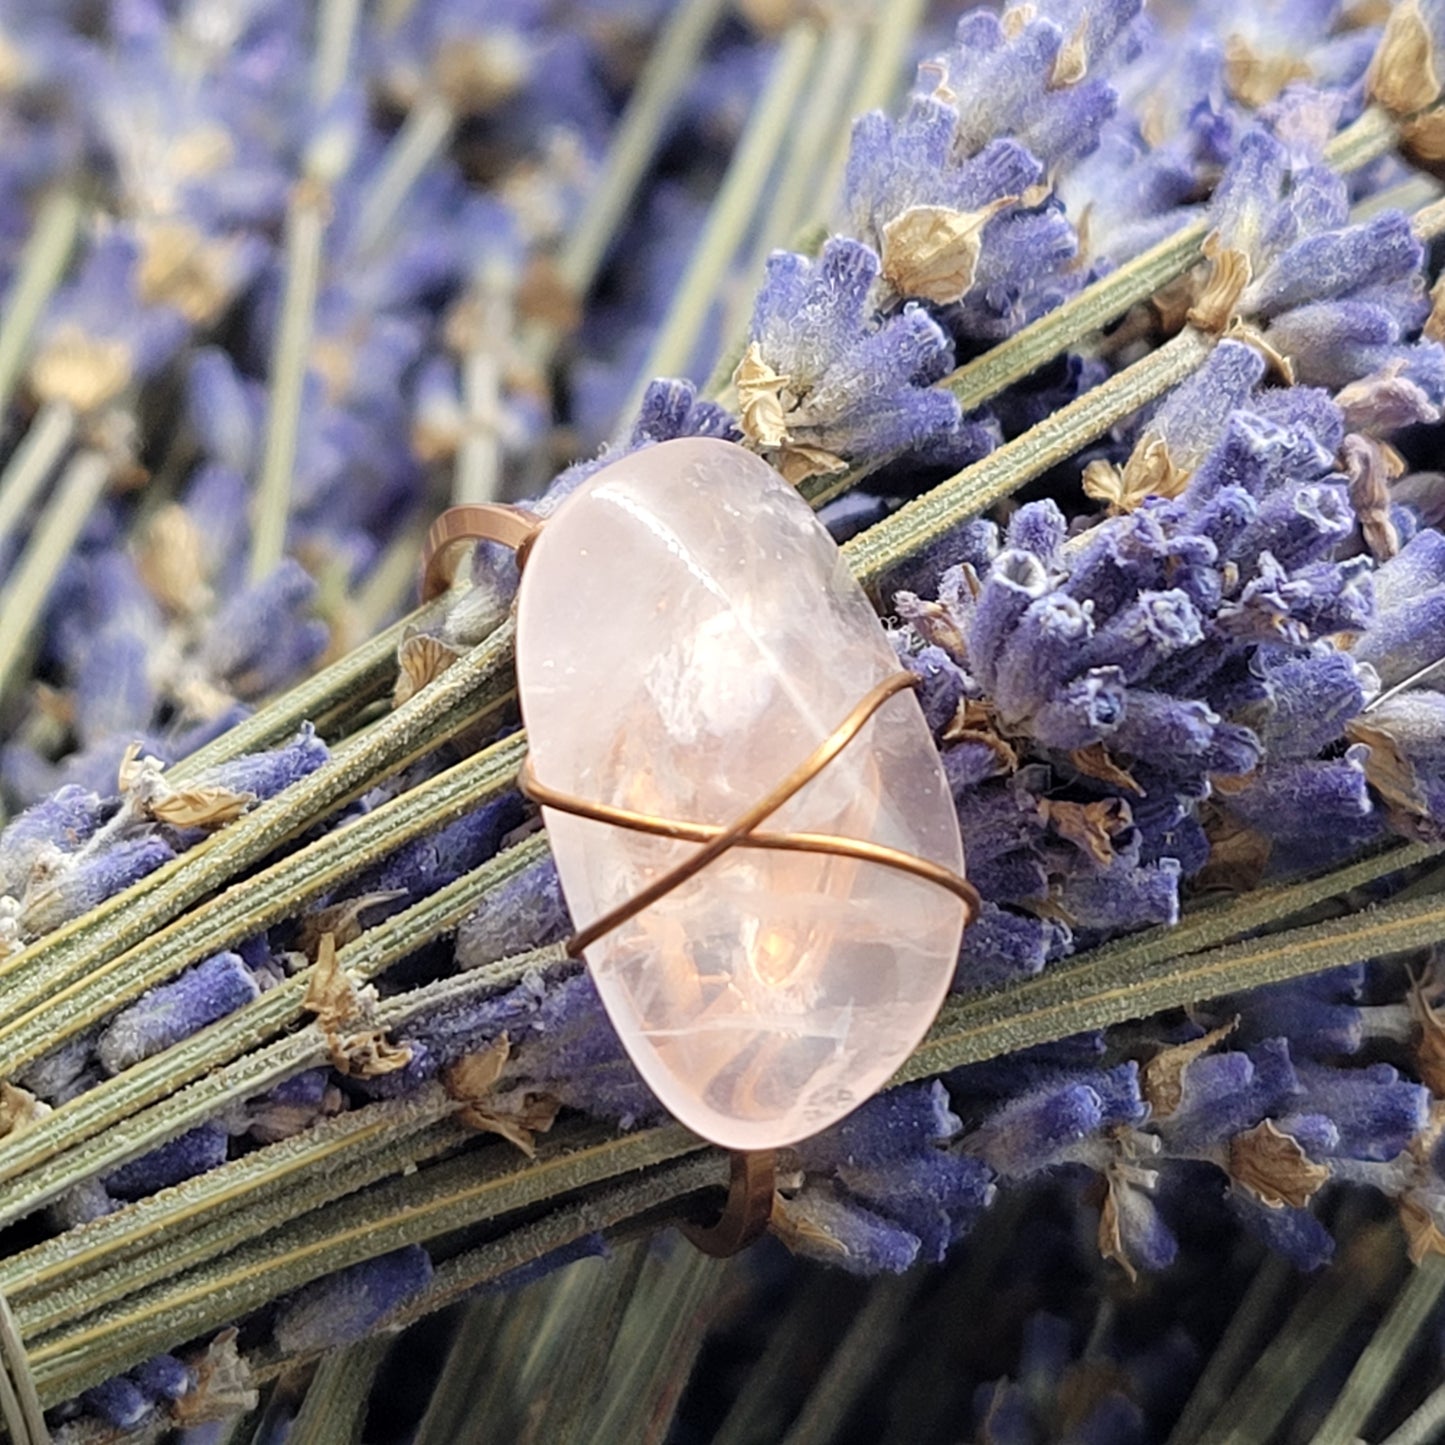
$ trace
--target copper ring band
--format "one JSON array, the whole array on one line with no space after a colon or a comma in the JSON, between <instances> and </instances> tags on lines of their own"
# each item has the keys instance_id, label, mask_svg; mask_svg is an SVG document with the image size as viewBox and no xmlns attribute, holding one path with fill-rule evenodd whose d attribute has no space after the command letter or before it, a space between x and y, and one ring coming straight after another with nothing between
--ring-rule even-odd
<instances>
[{"instance_id":1,"label":"copper ring band","mask_svg":"<svg viewBox=\"0 0 1445 1445\"><path fill-rule=\"evenodd\" d=\"M519 508L499 503L456 505L443 512L430 527L422 548L420 594L423 602L428 602L445 593L451 585L462 548L480 541L491 541L516 550L519 568L524 564L527 552L543 523L540 518Z\"/></svg>"},{"instance_id":2,"label":"copper ring band","mask_svg":"<svg viewBox=\"0 0 1445 1445\"><path fill-rule=\"evenodd\" d=\"M776 1156L773 1150L732 1151L727 1200L721 1215L715 1223L707 1226L686 1222L679 1226L686 1238L703 1252L716 1257L727 1257L740 1251L767 1231L773 1210L776 1184Z\"/></svg>"}]
</instances>

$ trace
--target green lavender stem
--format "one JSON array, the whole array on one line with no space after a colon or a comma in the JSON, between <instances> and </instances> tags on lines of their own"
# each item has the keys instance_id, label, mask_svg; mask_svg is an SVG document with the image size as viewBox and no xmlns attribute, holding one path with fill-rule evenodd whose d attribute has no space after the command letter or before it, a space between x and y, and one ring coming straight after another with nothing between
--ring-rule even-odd
<instances>
[{"instance_id":1,"label":"green lavender stem","mask_svg":"<svg viewBox=\"0 0 1445 1445\"><path fill-rule=\"evenodd\" d=\"M432 92L417 102L390 143L376 175L361 202L356 226L355 247L359 254L366 254L382 240L416 181L450 143L457 121L453 107L441 96Z\"/></svg>"},{"instance_id":2,"label":"green lavender stem","mask_svg":"<svg viewBox=\"0 0 1445 1445\"><path fill-rule=\"evenodd\" d=\"M7 1018L0 1025L0 1051L11 1069L18 1069L191 964L285 918L394 849L472 811L513 785L524 750L511 738L469 758L352 822L340 835L343 847L317 842L292 853L261 872L235 882L200 911L177 920L103 963L93 957L68 973L35 971L10 977L6 988ZM224 835L207 856L212 865L231 878L239 871L224 864Z\"/></svg>"},{"instance_id":3,"label":"green lavender stem","mask_svg":"<svg viewBox=\"0 0 1445 1445\"><path fill-rule=\"evenodd\" d=\"M512 1167L513 1152L497 1148L470 1154L384 1183L335 1205L313 1212L245 1246L89 1315L74 1328L30 1342L29 1355L42 1400L55 1403L135 1362L176 1341L208 1331L314 1279L386 1252L504 1216L534 1204L693 1153L705 1146L678 1125L596 1142L548 1141L522 1169Z\"/></svg>"},{"instance_id":4,"label":"green lavender stem","mask_svg":"<svg viewBox=\"0 0 1445 1445\"><path fill-rule=\"evenodd\" d=\"M109 482L110 465L100 453L86 450L69 463L34 530L16 568L0 592L0 615L5 619L0 634L0 697L14 685L20 665L27 659L36 636L35 627L64 559L68 556Z\"/></svg>"},{"instance_id":5,"label":"green lavender stem","mask_svg":"<svg viewBox=\"0 0 1445 1445\"><path fill-rule=\"evenodd\" d=\"M38 321L66 269L84 216L84 206L79 196L69 190L52 191L41 206L21 260L0 321L0 413L7 411L23 368Z\"/></svg>"},{"instance_id":6,"label":"green lavender stem","mask_svg":"<svg viewBox=\"0 0 1445 1445\"><path fill-rule=\"evenodd\" d=\"M1432 1316L1445 1290L1445 1257L1431 1254L1409 1275L1386 1316L1357 1361L1332 1409L1314 1436L1311 1445L1350 1445L1360 1437L1374 1409L1395 1381L1427 1320Z\"/></svg>"},{"instance_id":7,"label":"green lavender stem","mask_svg":"<svg viewBox=\"0 0 1445 1445\"><path fill-rule=\"evenodd\" d=\"M727 173L663 324L618 418L622 433L628 432L649 382L656 377L683 374L717 295L717 282L731 262L757 210L813 60L820 36L816 25L806 21L795 24L785 36L774 59L766 88L729 163Z\"/></svg>"},{"instance_id":8,"label":"green lavender stem","mask_svg":"<svg viewBox=\"0 0 1445 1445\"><path fill-rule=\"evenodd\" d=\"M13 1186L0 1191L0 1219L19 1220L76 1185L155 1148L224 1109L326 1060L329 1051L323 1030L315 1026L279 1033L302 1018L306 976L301 974L229 1017L101 1084L0 1145L0 1175ZM453 931L489 888L527 866L523 844L390 919L339 951L338 961L351 977L364 983L437 936ZM518 983L529 969L561 962L560 949L538 951L397 996L378 1008L377 1027L397 1029L428 1009L485 996Z\"/></svg>"},{"instance_id":9,"label":"green lavender stem","mask_svg":"<svg viewBox=\"0 0 1445 1445\"><path fill-rule=\"evenodd\" d=\"M0 474L0 545L4 544L14 533L72 440L75 428L75 413L64 402L54 402L45 406L32 422L25 435Z\"/></svg>"},{"instance_id":10,"label":"green lavender stem","mask_svg":"<svg viewBox=\"0 0 1445 1445\"><path fill-rule=\"evenodd\" d=\"M696 64L722 10L722 0L687 0L673 9L643 69L610 146L602 173L576 225L566 239L558 258L559 279L579 298L588 292L643 177L651 163L668 117L694 74Z\"/></svg>"}]
</instances>

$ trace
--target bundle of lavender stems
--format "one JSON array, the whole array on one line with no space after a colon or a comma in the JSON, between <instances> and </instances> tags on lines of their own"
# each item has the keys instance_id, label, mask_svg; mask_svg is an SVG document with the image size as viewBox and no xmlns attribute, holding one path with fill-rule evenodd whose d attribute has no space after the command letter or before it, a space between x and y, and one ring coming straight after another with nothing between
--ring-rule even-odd
<instances>
[{"instance_id":1,"label":"bundle of lavender stems","mask_svg":"<svg viewBox=\"0 0 1445 1445\"><path fill-rule=\"evenodd\" d=\"M858 0L0 0L0 1198L0 1422L13 1441L461 1445L461 1441L1094 1445L1426 1442L1445 1427L1445 467L1445 0L1024 0L1001 9ZM690 435L729 439L762 456L819 511L917 679L981 898L940 1017L888 1089L783 1156L769 1237L727 1262L694 1251L672 1226L717 1206L728 1158L668 1118L629 1062L581 964L537 809L522 796L512 658L515 563L481 545L443 598L417 608L417 555L445 505L509 499L544 518L603 464Z\"/></svg>"}]
</instances>

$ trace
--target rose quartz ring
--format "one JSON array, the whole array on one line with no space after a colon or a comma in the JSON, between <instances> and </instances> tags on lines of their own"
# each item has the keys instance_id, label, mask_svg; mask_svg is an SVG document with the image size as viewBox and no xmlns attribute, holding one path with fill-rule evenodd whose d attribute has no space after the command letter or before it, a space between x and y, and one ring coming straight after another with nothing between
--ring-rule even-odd
<instances>
[{"instance_id":1,"label":"rose quartz ring","mask_svg":"<svg viewBox=\"0 0 1445 1445\"><path fill-rule=\"evenodd\" d=\"M789 1144L829 1126L884 1085L925 1033L950 985L969 904L957 818L932 737L881 625L824 528L793 489L755 455L724 441L683 438L617 460L579 487L531 539L518 600L517 675L530 752L528 776L542 810L578 938L608 1013L634 1063L663 1104L696 1133L733 1150L760 1150Z\"/></svg>"}]
</instances>

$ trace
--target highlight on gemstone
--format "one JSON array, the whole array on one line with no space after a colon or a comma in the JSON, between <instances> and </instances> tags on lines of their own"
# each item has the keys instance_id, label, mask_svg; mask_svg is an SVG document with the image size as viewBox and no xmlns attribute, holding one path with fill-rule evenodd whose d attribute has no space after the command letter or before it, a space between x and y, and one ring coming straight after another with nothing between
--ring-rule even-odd
<instances>
[{"instance_id":1,"label":"highlight on gemstone","mask_svg":"<svg viewBox=\"0 0 1445 1445\"><path fill-rule=\"evenodd\" d=\"M653 446L606 467L575 492L542 529L527 562L518 602L517 676L534 772L545 786L587 801L676 822L728 825L773 789L833 733L869 690L899 670L896 656L873 609L812 510L770 466L738 445L689 437ZM938 884L871 860L737 845L585 950L609 1017L647 1083L679 1121L729 1148L780 1147L827 1127L882 1087L927 1031L954 974L965 916L961 900ZM907 690L888 699L845 748L765 823L766 832L826 834L880 844L962 873L962 846L950 792L918 702ZM568 905L581 930L696 853L700 843L651 835L545 808L544 815Z\"/></svg>"}]
</instances>

